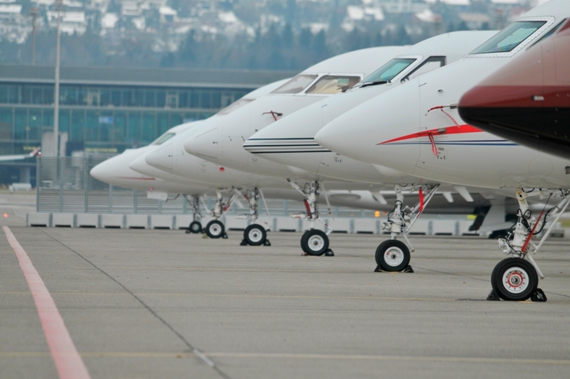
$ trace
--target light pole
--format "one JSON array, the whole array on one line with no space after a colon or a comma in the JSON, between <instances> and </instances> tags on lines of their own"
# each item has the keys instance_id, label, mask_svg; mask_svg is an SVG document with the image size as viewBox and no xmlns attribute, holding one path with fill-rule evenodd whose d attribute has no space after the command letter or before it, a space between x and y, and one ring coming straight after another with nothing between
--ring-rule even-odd
<instances>
[{"instance_id":1,"label":"light pole","mask_svg":"<svg viewBox=\"0 0 570 379\"><path fill-rule=\"evenodd\" d=\"M62 0L56 0L57 12L57 18L56 41L56 53L55 76L54 105L54 127L55 149L55 156L59 157L59 99L60 65L60 15L62 3Z\"/></svg>"},{"instance_id":2,"label":"light pole","mask_svg":"<svg viewBox=\"0 0 570 379\"><path fill-rule=\"evenodd\" d=\"M32 16L32 52L31 61L33 67L35 64L35 55L36 35L36 21L38 14L38 9L34 7L30 9L30 13Z\"/></svg>"}]
</instances>

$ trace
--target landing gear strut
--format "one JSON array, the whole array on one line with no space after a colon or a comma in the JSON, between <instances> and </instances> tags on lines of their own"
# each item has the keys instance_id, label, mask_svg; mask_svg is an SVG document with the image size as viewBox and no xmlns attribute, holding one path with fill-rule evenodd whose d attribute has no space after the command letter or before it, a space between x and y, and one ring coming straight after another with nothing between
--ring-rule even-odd
<instances>
[{"instance_id":1,"label":"landing gear strut","mask_svg":"<svg viewBox=\"0 0 570 379\"><path fill-rule=\"evenodd\" d=\"M256 186L255 188L246 190L245 193L237 192L247 201L250 209L250 213L242 217L247 219L252 223L244 230L243 239L240 245L243 246L258 246L262 245L267 246L271 246L270 242L267 238L267 230L262 225L253 223L258 219L258 201L260 197L265 201L261 192Z\"/></svg>"},{"instance_id":2,"label":"landing gear strut","mask_svg":"<svg viewBox=\"0 0 570 379\"><path fill-rule=\"evenodd\" d=\"M388 215L388 220L382 224L382 229L391 233L391 239L383 242L379 245L376 251L375 257L377 265L375 272L387 271L414 272L412 268L409 264L411 257L409 252L414 250L407 236L409 231L437 190L440 185L429 185L425 186L427 194L424 198L424 187L420 188L420 200L413 209L407 207L403 207L403 202L404 198L401 186L395 185L396 199L394 208ZM404 243L395 239L400 235L402 235L411 249ZM417 214L416 215L412 221L413 214Z\"/></svg>"},{"instance_id":3,"label":"landing gear strut","mask_svg":"<svg viewBox=\"0 0 570 379\"><path fill-rule=\"evenodd\" d=\"M318 200L320 183L318 181L314 181L307 183L302 187L288 179L288 181L294 189L301 193L304 197L303 201L306 209L306 213L292 215L291 217L304 219L310 221L310 229L303 234L300 241L301 248L305 255L320 256L324 254L327 256L334 256L334 252L329 247L329 240L328 235L334 230L325 223L319 218ZM324 224L326 232L314 228L317 220Z\"/></svg>"},{"instance_id":4,"label":"landing gear strut","mask_svg":"<svg viewBox=\"0 0 570 379\"><path fill-rule=\"evenodd\" d=\"M555 195L561 196L562 200L557 205L546 212L541 212L538 217L534 218L526 200L530 194L520 188L516 188L516 196L520 206L517 215L517 221L506 238L498 238L499 246L506 255L510 256L497 264L492 273L491 278L492 290L486 300L504 300L521 301L530 298L534 301L546 301L547 299L544 293L538 286L539 279L544 277L533 258L529 253L529 248L532 247L535 254L549 235L560 217L570 203L570 191L550 192L549 198ZM532 242L532 237L540 233L544 227L551 212L557 215L537 245ZM540 191L540 195L547 195L547 192Z\"/></svg>"},{"instance_id":5,"label":"landing gear strut","mask_svg":"<svg viewBox=\"0 0 570 379\"><path fill-rule=\"evenodd\" d=\"M184 196L186 200L190 203L192 207L193 219L186 231L187 234L191 233L196 234L202 232L202 227L201 223L197 219L197 215L202 219L202 215L199 208L199 204L200 196L196 195L192 195L192 203L188 200L187 196Z\"/></svg>"},{"instance_id":6,"label":"landing gear strut","mask_svg":"<svg viewBox=\"0 0 570 379\"><path fill-rule=\"evenodd\" d=\"M235 194L231 196L227 202L225 202L222 195L220 190L216 188L216 194L217 198L213 209L209 212L215 219L209 222L203 230L203 231L209 238L216 239L220 238L227 239L228 237L225 231L225 225L218 219L222 216L223 212L227 211L234 202L237 195Z\"/></svg>"}]
</instances>

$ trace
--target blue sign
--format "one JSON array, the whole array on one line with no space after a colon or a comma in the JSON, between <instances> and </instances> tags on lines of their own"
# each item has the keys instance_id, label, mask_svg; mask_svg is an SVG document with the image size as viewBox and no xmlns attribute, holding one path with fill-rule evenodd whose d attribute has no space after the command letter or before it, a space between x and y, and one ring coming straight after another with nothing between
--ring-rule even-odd
<instances>
[{"instance_id":1,"label":"blue sign","mask_svg":"<svg viewBox=\"0 0 570 379\"><path fill-rule=\"evenodd\" d=\"M99 123L102 124L113 124L113 120L114 121L112 116L100 116L99 119Z\"/></svg>"}]
</instances>

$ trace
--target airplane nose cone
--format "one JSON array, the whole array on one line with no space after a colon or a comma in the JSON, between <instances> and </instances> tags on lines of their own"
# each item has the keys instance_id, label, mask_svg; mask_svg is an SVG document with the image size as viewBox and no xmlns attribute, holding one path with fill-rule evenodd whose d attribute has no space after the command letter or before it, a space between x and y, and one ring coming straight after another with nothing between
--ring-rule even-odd
<instances>
[{"instance_id":1,"label":"airplane nose cone","mask_svg":"<svg viewBox=\"0 0 570 379\"><path fill-rule=\"evenodd\" d=\"M347 128L342 117L340 118L342 119L334 120L318 131L315 136L315 140L319 145L332 151L340 154L354 157L358 160L359 150L358 140L355 136L354 132L351 128Z\"/></svg>"},{"instance_id":2,"label":"airplane nose cone","mask_svg":"<svg viewBox=\"0 0 570 379\"><path fill-rule=\"evenodd\" d=\"M101 163L100 163L91 169L90 174L92 177L100 181L107 183L109 183L110 174L109 169L113 167L112 166L108 164L110 160L108 160Z\"/></svg>"},{"instance_id":3,"label":"airplane nose cone","mask_svg":"<svg viewBox=\"0 0 570 379\"><path fill-rule=\"evenodd\" d=\"M129 168L132 170L144 175L151 176L155 176L156 170L156 169L148 164L147 165L146 159L146 155L144 155L137 158L132 162L129 164Z\"/></svg>"},{"instance_id":4,"label":"airplane nose cone","mask_svg":"<svg viewBox=\"0 0 570 379\"><path fill-rule=\"evenodd\" d=\"M207 130L202 133L195 136L190 139L184 144L184 150L190 154L206 158L208 160L216 160L218 157L218 128L214 127Z\"/></svg>"},{"instance_id":5,"label":"airplane nose cone","mask_svg":"<svg viewBox=\"0 0 570 379\"><path fill-rule=\"evenodd\" d=\"M174 156L172 147L171 143L153 152L146 155L145 162L149 165L158 169L171 173L173 172L174 160Z\"/></svg>"}]
</instances>

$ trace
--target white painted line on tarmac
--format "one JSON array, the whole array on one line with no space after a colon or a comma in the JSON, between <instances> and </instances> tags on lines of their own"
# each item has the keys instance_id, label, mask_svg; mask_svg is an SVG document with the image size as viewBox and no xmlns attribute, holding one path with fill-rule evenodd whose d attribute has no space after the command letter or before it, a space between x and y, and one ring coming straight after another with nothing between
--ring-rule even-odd
<instances>
[{"instance_id":1,"label":"white painted line on tarmac","mask_svg":"<svg viewBox=\"0 0 570 379\"><path fill-rule=\"evenodd\" d=\"M11 231L8 226L2 226L7 238L17 257L24 275L29 286L35 303L46 339L60 379L90 379L90 376L85 365L72 340L52 297L24 249L21 246Z\"/></svg>"}]
</instances>

